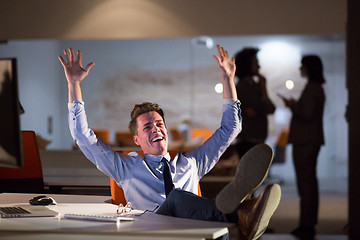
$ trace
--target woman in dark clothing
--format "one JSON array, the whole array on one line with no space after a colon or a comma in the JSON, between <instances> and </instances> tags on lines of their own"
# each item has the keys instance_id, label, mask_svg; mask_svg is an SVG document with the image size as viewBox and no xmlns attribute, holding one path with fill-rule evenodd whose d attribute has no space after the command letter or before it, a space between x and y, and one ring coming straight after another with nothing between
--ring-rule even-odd
<instances>
[{"instance_id":1,"label":"woman in dark clothing","mask_svg":"<svg viewBox=\"0 0 360 240\"><path fill-rule=\"evenodd\" d=\"M284 99L286 106L290 108L292 113L288 142L293 144L293 158L296 176L298 192L300 197L300 220L298 228L291 232L295 236L314 236L316 233L315 229L318 219L319 197L318 183L316 173L317 158L321 147L324 143L323 126L323 115L325 99L325 95L322 85L325 81L323 74L323 66L320 58L315 55L309 55L303 57L301 61L302 65L300 69L302 76L307 78L308 82L303 91L298 102L292 99L288 100Z\"/></svg>"}]
</instances>

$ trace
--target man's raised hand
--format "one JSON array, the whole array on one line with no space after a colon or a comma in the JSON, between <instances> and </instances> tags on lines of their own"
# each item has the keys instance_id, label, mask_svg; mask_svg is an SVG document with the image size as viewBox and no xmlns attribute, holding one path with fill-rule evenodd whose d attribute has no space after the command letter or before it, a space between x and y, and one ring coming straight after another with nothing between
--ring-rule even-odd
<instances>
[{"instance_id":1,"label":"man's raised hand","mask_svg":"<svg viewBox=\"0 0 360 240\"><path fill-rule=\"evenodd\" d=\"M75 55L73 49L69 48L64 50L64 54L66 58L67 62L61 57L63 56L58 56L58 58L64 68L65 75L69 85L70 84L73 85L73 84L80 83L88 74L90 70L95 64L96 63L90 63L84 68L82 67L81 58L81 51L77 49L77 59L75 59Z\"/></svg>"},{"instance_id":2,"label":"man's raised hand","mask_svg":"<svg viewBox=\"0 0 360 240\"><path fill-rule=\"evenodd\" d=\"M233 58L230 59L227 51L222 47L218 45L217 46L219 56L214 55L212 56L216 59L217 63L222 75L222 77L225 77L232 80L235 74L236 67L235 63L235 59Z\"/></svg>"}]
</instances>

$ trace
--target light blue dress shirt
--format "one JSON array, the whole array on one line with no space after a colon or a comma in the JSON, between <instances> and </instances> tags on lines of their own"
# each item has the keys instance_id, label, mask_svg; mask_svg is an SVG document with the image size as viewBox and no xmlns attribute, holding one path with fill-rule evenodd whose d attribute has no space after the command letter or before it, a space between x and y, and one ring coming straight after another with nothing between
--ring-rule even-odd
<instances>
[{"instance_id":1,"label":"light blue dress shirt","mask_svg":"<svg viewBox=\"0 0 360 240\"><path fill-rule=\"evenodd\" d=\"M111 146L101 141L88 126L87 119L83 102L76 101L68 104L69 118L69 129L74 140L84 154L97 168L108 176L114 179L124 192L126 200L131 202L133 207L137 209L154 210L160 206L166 198L162 171L163 167L161 160L163 156L157 155L145 155L144 159L134 151L127 155L116 152L112 150ZM229 99L223 100L223 113L220 127L215 132L203 145L187 152L179 151L173 160L168 153L164 156L168 160L172 178L175 188L179 188L193 193L198 195L198 184L200 179L213 168L221 156L236 137L241 130L240 102Z\"/></svg>"}]
</instances>

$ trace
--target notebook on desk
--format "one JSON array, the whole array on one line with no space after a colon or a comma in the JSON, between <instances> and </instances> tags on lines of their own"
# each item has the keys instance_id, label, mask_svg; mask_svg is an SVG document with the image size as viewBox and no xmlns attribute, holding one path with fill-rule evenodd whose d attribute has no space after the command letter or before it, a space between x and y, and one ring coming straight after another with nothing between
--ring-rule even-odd
<instances>
[{"instance_id":1,"label":"notebook on desk","mask_svg":"<svg viewBox=\"0 0 360 240\"><path fill-rule=\"evenodd\" d=\"M64 218L71 219L83 220L94 221L114 222L125 221L133 221L136 219L131 217L120 216L116 214L97 215L85 214L64 214Z\"/></svg>"},{"instance_id":2,"label":"notebook on desk","mask_svg":"<svg viewBox=\"0 0 360 240\"><path fill-rule=\"evenodd\" d=\"M98 221L114 222L125 221L133 221L135 220L134 216L139 216L146 212L145 211L145 210L132 209L130 204L130 208L126 211L122 211L125 210L120 208L126 208L121 205L116 212L112 213L102 214L77 214L71 213L64 214L64 218L73 219L83 220Z\"/></svg>"},{"instance_id":3,"label":"notebook on desk","mask_svg":"<svg viewBox=\"0 0 360 240\"><path fill-rule=\"evenodd\" d=\"M44 206L23 205L18 205L14 206L1 206L0 209L0 214L1 218L9 218L28 217L53 217L58 215L58 213Z\"/></svg>"}]
</instances>

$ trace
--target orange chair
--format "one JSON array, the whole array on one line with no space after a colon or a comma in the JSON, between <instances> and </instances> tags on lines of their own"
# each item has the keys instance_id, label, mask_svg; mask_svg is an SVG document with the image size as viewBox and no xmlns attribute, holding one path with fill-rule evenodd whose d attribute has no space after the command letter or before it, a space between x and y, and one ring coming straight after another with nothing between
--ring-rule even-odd
<instances>
[{"instance_id":1,"label":"orange chair","mask_svg":"<svg viewBox=\"0 0 360 240\"><path fill-rule=\"evenodd\" d=\"M202 142L204 142L209 138L211 137L213 133L211 129L207 128L191 128L191 138L194 139L201 138L202 140Z\"/></svg>"},{"instance_id":2,"label":"orange chair","mask_svg":"<svg viewBox=\"0 0 360 240\"><path fill-rule=\"evenodd\" d=\"M110 178L110 184L112 200L112 203L118 205L121 203L125 206L127 202L126 201L123 190L122 190L112 178ZM170 153L171 158L174 158L176 155L178 151L176 150L169 150L169 155ZM134 151L119 151L119 153L127 154ZM198 195L201 196L201 194L200 183L198 186ZM142 151L136 151L140 156L144 157L144 155Z\"/></svg>"},{"instance_id":3,"label":"orange chair","mask_svg":"<svg viewBox=\"0 0 360 240\"><path fill-rule=\"evenodd\" d=\"M138 146L134 143L133 136L130 131L117 131L115 134L115 146L120 147L136 147Z\"/></svg>"},{"instance_id":4,"label":"orange chair","mask_svg":"<svg viewBox=\"0 0 360 240\"><path fill-rule=\"evenodd\" d=\"M18 169L14 168L0 167L0 192L6 192L29 193L42 193L44 190L43 175L42 168L38 146L36 140L36 136L34 131L21 131L22 141L23 163L23 167Z\"/></svg>"},{"instance_id":5,"label":"orange chair","mask_svg":"<svg viewBox=\"0 0 360 240\"><path fill-rule=\"evenodd\" d=\"M177 128L175 127L170 127L169 130L170 136L171 134L172 141L178 141L183 140L183 138L181 134Z\"/></svg>"},{"instance_id":6,"label":"orange chair","mask_svg":"<svg viewBox=\"0 0 360 240\"><path fill-rule=\"evenodd\" d=\"M101 128L97 129L92 129L96 136L99 138L104 142L108 144L110 143L110 136L109 129L105 128Z\"/></svg>"}]
</instances>

